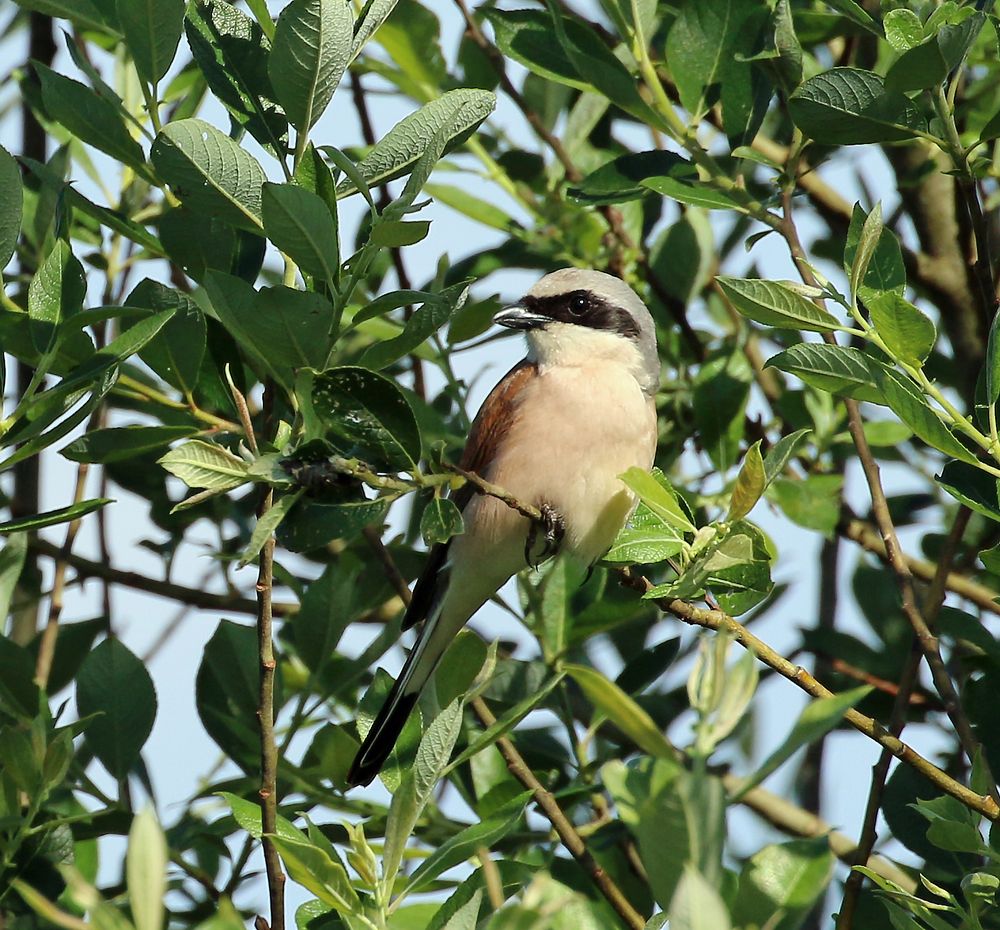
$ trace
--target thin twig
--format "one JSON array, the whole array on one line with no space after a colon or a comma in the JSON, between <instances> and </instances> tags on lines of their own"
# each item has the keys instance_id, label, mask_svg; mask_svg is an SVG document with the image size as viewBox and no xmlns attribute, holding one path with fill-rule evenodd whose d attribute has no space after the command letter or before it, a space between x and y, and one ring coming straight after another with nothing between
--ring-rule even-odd
<instances>
[{"instance_id":1,"label":"thin twig","mask_svg":"<svg viewBox=\"0 0 1000 930\"><path fill-rule=\"evenodd\" d=\"M877 823L885 785L893 755L884 748L873 768L871 784L855 860L851 865L864 865L870 857L877 838ZM937 572L929 590L924 612L924 617L929 625L934 623L945 598L945 582L968 523L971 512L963 506L959 510L939 560ZM899 687L890 716L889 730L897 738L904 730L911 693L916 685L922 655L918 638L915 634L900 678ZM844 895L837 919L836 930L851 930L865 875L853 868L845 883Z\"/></svg>"},{"instance_id":2,"label":"thin twig","mask_svg":"<svg viewBox=\"0 0 1000 930\"><path fill-rule=\"evenodd\" d=\"M272 533L261 549L256 589L259 668L259 694L258 711L261 751L261 780L259 795L262 817L262 842L267 878L270 908L270 930L284 930L285 923L284 906L285 877L273 837L277 831L277 771L278 755L274 724L274 685L276 665L272 632L272 618L273 568L275 541ZM257 515L258 521L265 516L273 504L273 490L267 486L263 491ZM266 383L264 391L265 422L270 426L273 389L272 384Z\"/></svg>"},{"instance_id":3,"label":"thin twig","mask_svg":"<svg viewBox=\"0 0 1000 930\"><path fill-rule=\"evenodd\" d=\"M957 572L951 571L945 580L945 586L947 590L969 601L981 610L1000 615L1000 604L996 601L1000 597L1000 593ZM858 519L849 518L842 521L837 528L838 533L858 544L887 563L888 557L884 543L877 530L866 522ZM936 567L934 563L908 555L903 556L912 574L924 581L932 582L936 573Z\"/></svg>"},{"instance_id":4,"label":"thin twig","mask_svg":"<svg viewBox=\"0 0 1000 930\"><path fill-rule=\"evenodd\" d=\"M76 571L78 577L101 579L108 582L191 606L215 612L228 612L252 615L257 614L258 606L256 600L224 594L217 594L166 581L154 579L136 572L116 569L101 562L93 561L72 553L63 553L62 548L41 538L29 542L29 548L44 556L54 559L61 558ZM272 614L276 616L286 616L298 611L298 604L287 602L273 602Z\"/></svg>"},{"instance_id":5,"label":"thin twig","mask_svg":"<svg viewBox=\"0 0 1000 930\"><path fill-rule=\"evenodd\" d=\"M583 839L564 813L555 798L539 781L511 741L506 737L502 737L495 743L512 775L526 788L532 791L535 802L552 825L563 844L586 871L598 889L616 912L632 930L642 930L646 923L642 915L631 905L615 882L594 858ZM484 727L491 727L497 720L481 697L477 697L469 704Z\"/></svg>"}]
</instances>

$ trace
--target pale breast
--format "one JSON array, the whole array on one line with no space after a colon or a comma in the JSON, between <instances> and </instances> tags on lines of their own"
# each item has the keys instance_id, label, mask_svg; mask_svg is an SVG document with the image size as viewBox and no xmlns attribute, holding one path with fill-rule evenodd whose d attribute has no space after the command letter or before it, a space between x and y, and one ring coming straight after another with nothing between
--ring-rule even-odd
<instances>
[{"instance_id":1,"label":"pale breast","mask_svg":"<svg viewBox=\"0 0 1000 930\"><path fill-rule=\"evenodd\" d=\"M540 373L529 385L515 422L505 440L503 453L495 462L489 478L519 498L539 506L546 502L561 514L566 524L564 546L586 564L598 559L611 544L634 506L634 499L618 476L632 466L649 469L656 450L656 421L654 405L632 377L623 377L620 366L593 365L586 367L554 367ZM509 521L497 511L495 515L504 525Z\"/></svg>"}]
</instances>

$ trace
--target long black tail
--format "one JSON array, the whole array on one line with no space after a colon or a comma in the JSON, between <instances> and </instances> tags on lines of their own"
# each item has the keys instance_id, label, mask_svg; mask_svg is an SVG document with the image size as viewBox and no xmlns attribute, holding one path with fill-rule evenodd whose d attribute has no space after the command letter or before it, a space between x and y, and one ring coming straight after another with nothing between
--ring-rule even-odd
<instances>
[{"instance_id":1,"label":"long black tail","mask_svg":"<svg viewBox=\"0 0 1000 930\"><path fill-rule=\"evenodd\" d=\"M403 693L404 686L409 678L410 667L417 655L418 650L414 649L372 725L362 745L353 761L347 777L348 786L368 785L381 770L389 756L419 696L419 691Z\"/></svg>"}]
</instances>

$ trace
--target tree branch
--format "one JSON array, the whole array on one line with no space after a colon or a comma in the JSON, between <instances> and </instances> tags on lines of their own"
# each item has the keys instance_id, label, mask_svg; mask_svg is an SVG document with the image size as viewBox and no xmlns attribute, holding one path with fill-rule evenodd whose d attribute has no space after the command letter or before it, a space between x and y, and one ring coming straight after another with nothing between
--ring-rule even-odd
<instances>
[{"instance_id":1,"label":"tree branch","mask_svg":"<svg viewBox=\"0 0 1000 930\"><path fill-rule=\"evenodd\" d=\"M705 610L678 599L660 598L652 600L660 609L689 624L716 631L725 630L766 665L814 697L821 698L829 697L834 694L804 669L793 664L753 634L735 619L719 610ZM991 821L1000 820L1000 806L992 797L979 795L950 776L890 733L875 720L851 708L844 715L844 720L857 730L891 751L894 756L914 768L943 791ZM623 584L644 595L653 588L653 584L645 577L627 568L619 569Z\"/></svg>"},{"instance_id":2,"label":"tree branch","mask_svg":"<svg viewBox=\"0 0 1000 930\"><path fill-rule=\"evenodd\" d=\"M598 889L616 912L632 930L642 930L646 923L642 915L634 909L613 880L594 858L579 833L563 812L555 798L539 781L511 741L506 737L502 737L495 743L512 775L526 788L532 791L535 802L552 825L563 844L586 871ZM491 727L497 720L481 697L476 697L470 705L484 727Z\"/></svg>"}]
</instances>

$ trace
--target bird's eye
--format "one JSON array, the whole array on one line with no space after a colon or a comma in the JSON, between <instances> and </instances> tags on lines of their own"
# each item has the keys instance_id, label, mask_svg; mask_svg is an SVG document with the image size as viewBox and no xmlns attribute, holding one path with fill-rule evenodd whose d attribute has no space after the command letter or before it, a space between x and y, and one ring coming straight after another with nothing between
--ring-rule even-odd
<instances>
[{"instance_id":1,"label":"bird's eye","mask_svg":"<svg viewBox=\"0 0 1000 930\"><path fill-rule=\"evenodd\" d=\"M589 309L589 302L588 297L584 294L575 294L570 301L570 310L573 315L582 315Z\"/></svg>"}]
</instances>

